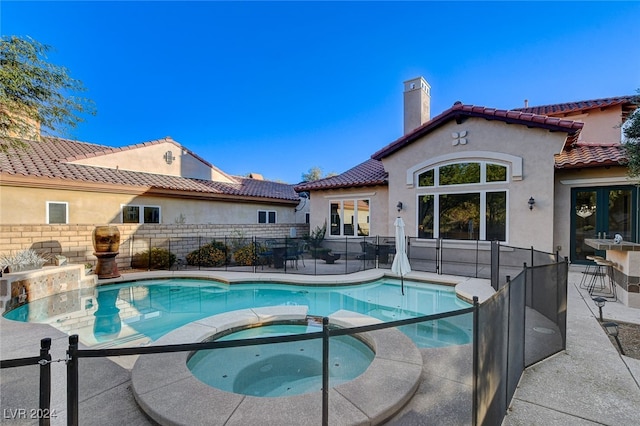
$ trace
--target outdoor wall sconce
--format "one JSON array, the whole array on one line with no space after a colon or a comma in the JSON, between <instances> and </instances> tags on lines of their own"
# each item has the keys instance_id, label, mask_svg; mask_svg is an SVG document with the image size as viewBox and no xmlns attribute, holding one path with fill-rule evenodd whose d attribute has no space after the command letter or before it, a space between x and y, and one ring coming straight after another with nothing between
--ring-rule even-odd
<instances>
[{"instance_id":1,"label":"outdoor wall sconce","mask_svg":"<svg viewBox=\"0 0 640 426\"><path fill-rule=\"evenodd\" d=\"M610 336L614 337L615 340L619 348L620 352L620 354L625 355L625 354L618 336L619 333L618 324L614 322L603 323L602 325Z\"/></svg>"},{"instance_id":2,"label":"outdoor wall sconce","mask_svg":"<svg viewBox=\"0 0 640 426\"><path fill-rule=\"evenodd\" d=\"M529 197L531 198L528 201L529 209L532 210L535 204L535 199L533 197Z\"/></svg>"},{"instance_id":3,"label":"outdoor wall sconce","mask_svg":"<svg viewBox=\"0 0 640 426\"><path fill-rule=\"evenodd\" d=\"M400 200L397 204L397 211L400 212L403 208L403 204Z\"/></svg>"},{"instance_id":4,"label":"outdoor wall sconce","mask_svg":"<svg viewBox=\"0 0 640 426\"><path fill-rule=\"evenodd\" d=\"M592 299L595 303L596 305L599 309L599 314L600 322L603 322L603 314L602 310L606 302L606 299L602 297L596 297Z\"/></svg>"}]
</instances>

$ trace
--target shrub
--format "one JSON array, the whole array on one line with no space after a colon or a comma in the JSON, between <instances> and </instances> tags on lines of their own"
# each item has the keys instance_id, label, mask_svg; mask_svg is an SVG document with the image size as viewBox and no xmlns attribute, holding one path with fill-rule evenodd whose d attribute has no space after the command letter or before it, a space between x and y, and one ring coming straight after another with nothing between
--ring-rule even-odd
<instances>
[{"instance_id":1,"label":"shrub","mask_svg":"<svg viewBox=\"0 0 640 426\"><path fill-rule=\"evenodd\" d=\"M158 247L154 247L149 250L135 254L132 263L132 267L136 268L163 269L170 269L176 260L176 256L167 249Z\"/></svg>"},{"instance_id":2,"label":"shrub","mask_svg":"<svg viewBox=\"0 0 640 426\"><path fill-rule=\"evenodd\" d=\"M204 245L200 248L193 251L186 256L187 265L192 265L210 267L223 266L229 259L227 253L229 252L227 247L224 243L213 240L211 243Z\"/></svg>"},{"instance_id":3,"label":"shrub","mask_svg":"<svg viewBox=\"0 0 640 426\"><path fill-rule=\"evenodd\" d=\"M266 251L266 248L260 246L253 243L248 244L235 250L234 255L235 262L239 265L244 266L251 266L257 264L259 254Z\"/></svg>"},{"instance_id":4,"label":"shrub","mask_svg":"<svg viewBox=\"0 0 640 426\"><path fill-rule=\"evenodd\" d=\"M0 270L4 271L7 267L12 272L17 272L35 269L40 269L48 260L48 256L39 254L36 250L31 249L24 249L12 255L8 255L4 254L0 255Z\"/></svg>"},{"instance_id":5,"label":"shrub","mask_svg":"<svg viewBox=\"0 0 640 426\"><path fill-rule=\"evenodd\" d=\"M325 237L327 224L326 219L322 226L317 226L314 231L311 232L310 235L306 236L305 239L308 243L311 248L316 248L321 247L323 241Z\"/></svg>"}]
</instances>

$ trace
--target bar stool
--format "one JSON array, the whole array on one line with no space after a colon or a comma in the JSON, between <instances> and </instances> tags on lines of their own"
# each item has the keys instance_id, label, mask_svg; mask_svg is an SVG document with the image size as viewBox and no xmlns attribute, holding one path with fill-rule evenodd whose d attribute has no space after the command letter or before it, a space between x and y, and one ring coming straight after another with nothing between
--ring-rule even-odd
<instances>
[{"instance_id":1,"label":"bar stool","mask_svg":"<svg viewBox=\"0 0 640 426\"><path fill-rule=\"evenodd\" d=\"M596 260L605 260L603 257L594 255L589 255L585 258L593 262L588 264L585 269L582 273L583 274L579 285L581 287L579 288L588 289L595 276L598 272L598 268L596 264ZM593 276L589 281L588 276Z\"/></svg>"},{"instance_id":2,"label":"bar stool","mask_svg":"<svg viewBox=\"0 0 640 426\"><path fill-rule=\"evenodd\" d=\"M595 259L597 271L593 278L588 292L593 295L598 277L600 278L599 292L598 290L597 295L602 297L617 300L616 285L613 281L613 262L602 258L600 259ZM605 291L607 284L607 280L609 289ZM605 279L605 275L608 276L608 280Z\"/></svg>"}]
</instances>

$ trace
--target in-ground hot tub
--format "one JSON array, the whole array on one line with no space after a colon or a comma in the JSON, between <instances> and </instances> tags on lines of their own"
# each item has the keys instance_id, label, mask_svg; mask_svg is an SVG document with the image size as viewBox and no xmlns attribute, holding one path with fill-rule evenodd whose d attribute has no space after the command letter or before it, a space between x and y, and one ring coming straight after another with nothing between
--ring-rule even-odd
<instances>
[{"instance_id":1,"label":"in-ground hot tub","mask_svg":"<svg viewBox=\"0 0 640 426\"><path fill-rule=\"evenodd\" d=\"M322 339L311 340L196 351L189 358L187 365L196 378L209 385L225 391L260 397L280 397L322 391ZM368 368L376 354L364 341L352 336L337 336L330 339L329 362L329 386L333 387L356 378ZM208 341L223 341L261 337L267 337L318 332L322 331L321 318L311 317L304 321L265 324L228 333L223 332L211 337Z\"/></svg>"},{"instance_id":2,"label":"in-ground hot tub","mask_svg":"<svg viewBox=\"0 0 640 426\"><path fill-rule=\"evenodd\" d=\"M226 391L207 385L193 375L187 366L189 351L140 356L132 371L132 390L138 404L153 420L163 425L189 424L198 425L297 424L317 424L322 417L322 392L318 391L277 398L252 396ZM329 423L337 425L380 424L401 409L417 390L422 370L422 355L411 339L397 329L385 329L361 334L360 338L376 353L369 367L356 378L329 388ZM278 306L235 311L213 316L186 325L166 335L157 341L158 345L202 341L226 330L242 328L252 325L290 321L304 321L307 317L307 308L303 306ZM330 316L330 323L340 327L350 327L380 322L374 318L353 312L341 310Z\"/></svg>"}]
</instances>

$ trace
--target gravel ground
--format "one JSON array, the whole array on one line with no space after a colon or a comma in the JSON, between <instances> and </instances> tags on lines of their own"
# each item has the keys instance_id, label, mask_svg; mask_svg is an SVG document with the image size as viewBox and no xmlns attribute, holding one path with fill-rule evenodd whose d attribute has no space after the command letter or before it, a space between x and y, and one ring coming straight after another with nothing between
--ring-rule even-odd
<instances>
[{"instance_id":1,"label":"gravel ground","mask_svg":"<svg viewBox=\"0 0 640 426\"><path fill-rule=\"evenodd\" d=\"M636 324L615 321L619 327L619 339L625 355L631 358L638 359L640 360L640 325ZM612 343L618 350L620 350L614 337L610 336L609 337ZM605 319L603 323L609 322L611 321Z\"/></svg>"}]
</instances>

